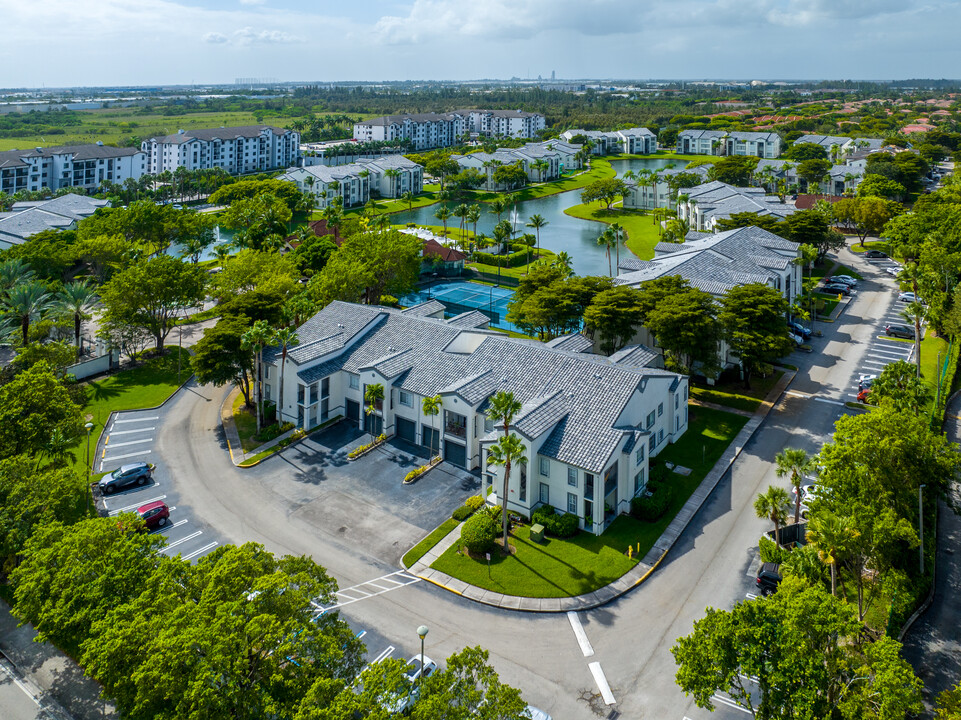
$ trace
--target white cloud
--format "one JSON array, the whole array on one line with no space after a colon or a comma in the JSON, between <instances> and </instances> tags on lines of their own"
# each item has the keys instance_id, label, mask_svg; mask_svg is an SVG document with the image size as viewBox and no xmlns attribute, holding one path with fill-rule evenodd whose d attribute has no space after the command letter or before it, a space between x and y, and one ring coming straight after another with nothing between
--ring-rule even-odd
<instances>
[{"instance_id":1,"label":"white cloud","mask_svg":"<svg viewBox=\"0 0 961 720\"><path fill-rule=\"evenodd\" d=\"M204 34L202 38L204 42L214 44L221 44L226 43L230 40L226 36L221 33L217 32L209 32Z\"/></svg>"},{"instance_id":2,"label":"white cloud","mask_svg":"<svg viewBox=\"0 0 961 720\"><path fill-rule=\"evenodd\" d=\"M236 30L233 34L238 43L245 45L262 44L299 43L304 42L304 39L279 30L258 30L250 25L241 29Z\"/></svg>"}]
</instances>

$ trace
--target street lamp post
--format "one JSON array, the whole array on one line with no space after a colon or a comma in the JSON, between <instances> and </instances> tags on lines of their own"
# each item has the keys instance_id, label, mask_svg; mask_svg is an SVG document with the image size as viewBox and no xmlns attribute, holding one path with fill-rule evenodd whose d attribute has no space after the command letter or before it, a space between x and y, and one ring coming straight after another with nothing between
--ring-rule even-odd
<instances>
[{"instance_id":1,"label":"street lamp post","mask_svg":"<svg viewBox=\"0 0 961 720\"><path fill-rule=\"evenodd\" d=\"M927 485L923 484L919 486L919 529L920 547L919 545L920 573L922 577L924 574L924 550L923 527L923 496L922 491Z\"/></svg>"},{"instance_id":2,"label":"street lamp post","mask_svg":"<svg viewBox=\"0 0 961 720\"><path fill-rule=\"evenodd\" d=\"M84 426L86 430L86 435L87 439L86 446L86 454L87 488L88 506L89 508L90 495L91 491L90 484L91 473L90 450L90 440L91 432L94 426L93 422L87 421Z\"/></svg>"},{"instance_id":3,"label":"street lamp post","mask_svg":"<svg viewBox=\"0 0 961 720\"><path fill-rule=\"evenodd\" d=\"M418 683L419 685L424 672L424 642L429 630L426 625L422 625L417 628L417 633L421 642L421 649L420 658L421 662L420 673L418 677Z\"/></svg>"}]
</instances>

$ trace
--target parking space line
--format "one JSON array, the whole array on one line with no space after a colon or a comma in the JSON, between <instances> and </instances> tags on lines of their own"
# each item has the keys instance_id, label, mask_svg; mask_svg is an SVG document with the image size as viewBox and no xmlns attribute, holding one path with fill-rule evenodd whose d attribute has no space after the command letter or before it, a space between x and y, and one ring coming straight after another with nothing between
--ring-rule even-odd
<instances>
[{"instance_id":1,"label":"parking space line","mask_svg":"<svg viewBox=\"0 0 961 720\"><path fill-rule=\"evenodd\" d=\"M132 423L137 422L142 422L151 421L159 419L159 416L151 416L153 417L137 418L121 420L115 420L114 424Z\"/></svg>"},{"instance_id":2,"label":"parking space line","mask_svg":"<svg viewBox=\"0 0 961 720\"><path fill-rule=\"evenodd\" d=\"M173 529L178 528L189 521L185 519L175 523L167 525L161 526L151 532L150 534L155 534L159 533L164 530ZM170 508L171 511L175 508Z\"/></svg>"},{"instance_id":3,"label":"parking space line","mask_svg":"<svg viewBox=\"0 0 961 720\"><path fill-rule=\"evenodd\" d=\"M612 705L616 703L605 675L601 667L599 662L594 662L589 664L589 668L600 691L602 697L606 705Z\"/></svg>"},{"instance_id":4,"label":"parking space line","mask_svg":"<svg viewBox=\"0 0 961 720\"><path fill-rule=\"evenodd\" d=\"M752 711L739 705L731 699L717 694L716 694L710 699L732 708L739 710L748 714L754 714Z\"/></svg>"},{"instance_id":5,"label":"parking space line","mask_svg":"<svg viewBox=\"0 0 961 720\"><path fill-rule=\"evenodd\" d=\"M208 545L201 548L185 556L181 556L181 560L190 560L199 555L204 554L215 548L219 544L216 540Z\"/></svg>"},{"instance_id":6,"label":"parking space line","mask_svg":"<svg viewBox=\"0 0 961 720\"><path fill-rule=\"evenodd\" d=\"M573 611L568 611L567 615L573 631L584 657L589 657L594 655L594 651L592 646L581 623L577 613Z\"/></svg>"},{"instance_id":7,"label":"parking space line","mask_svg":"<svg viewBox=\"0 0 961 720\"><path fill-rule=\"evenodd\" d=\"M154 438L150 437L152 438L148 438L137 440L133 440L109 445L110 449L111 449L139 444L153 442ZM105 440L105 445L109 444L109 435L106 442Z\"/></svg>"},{"instance_id":8,"label":"parking space line","mask_svg":"<svg viewBox=\"0 0 961 720\"><path fill-rule=\"evenodd\" d=\"M202 531L197 531L192 534L171 543L166 546L159 551L161 552L166 552L190 540L203 534Z\"/></svg>"},{"instance_id":9,"label":"parking space line","mask_svg":"<svg viewBox=\"0 0 961 720\"><path fill-rule=\"evenodd\" d=\"M820 402L830 404L843 406L845 403L841 401L829 399L827 398L817 397L813 400Z\"/></svg>"},{"instance_id":10,"label":"parking space line","mask_svg":"<svg viewBox=\"0 0 961 720\"><path fill-rule=\"evenodd\" d=\"M366 584L374 587L377 588L382 591L387 591L394 588L386 588L377 584L373 582L370 582Z\"/></svg>"},{"instance_id":11,"label":"parking space line","mask_svg":"<svg viewBox=\"0 0 961 720\"><path fill-rule=\"evenodd\" d=\"M118 435L135 434L139 433L152 431L156 429L156 426L150 426L152 427L132 430L111 431L109 436Z\"/></svg>"},{"instance_id":12,"label":"parking space line","mask_svg":"<svg viewBox=\"0 0 961 720\"><path fill-rule=\"evenodd\" d=\"M162 495L150 499L141 501L135 504L109 512L109 516L113 516L123 512L134 510L139 507L148 503L165 499L167 495Z\"/></svg>"},{"instance_id":13,"label":"parking space line","mask_svg":"<svg viewBox=\"0 0 961 720\"><path fill-rule=\"evenodd\" d=\"M140 456L149 454L153 451L149 450L144 450L144 451L132 453L123 454L115 456L108 457L103 457L101 463L101 469L103 466L103 464L109 461L111 462L116 460ZM105 453L107 448L105 446L104 453Z\"/></svg>"}]
</instances>

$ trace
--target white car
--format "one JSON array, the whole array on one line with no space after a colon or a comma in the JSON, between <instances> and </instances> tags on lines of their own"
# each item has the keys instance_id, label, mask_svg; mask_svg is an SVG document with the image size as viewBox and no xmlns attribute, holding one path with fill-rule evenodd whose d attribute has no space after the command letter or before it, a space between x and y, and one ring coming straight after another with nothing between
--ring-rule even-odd
<instances>
[{"instance_id":1,"label":"white car","mask_svg":"<svg viewBox=\"0 0 961 720\"><path fill-rule=\"evenodd\" d=\"M430 677L437 669L436 663L426 656L423 657L423 670L421 666L421 655L416 655L408 660L405 670L405 675L409 681L413 683L422 677Z\"/></svg>"},{"instance_id":2,"label":"white car","mask_svg":"<svg viewBox=\"0 0 961 720\"><path fill-rule=\"evenodd\" d=\"M535 707L528 705L522 713L522 717L532 720L552 720L552 717L546 712Z\"/></svg>"},{"instance_id":3,"label":"white car","mask_svg":"<svg viewBox=\"0 0 961 720\"><path fill-rule=\"evenodd\" d=\"M919 302L924 304L924 301L912 292L901 292L898 297L899 302L905 302L909 303L914 302Z\"/></svg>"},{"instance_id":4,"label":"white car","mask_svg":"<svg viewBox=\"0 0 961 720\"><path fill-rule=\"evenodd\" d=\"M885 268L885 272L895 277L899 275L902 270L902 267L896 265Z\"/></svg>"},{"instance_id":5,"label":"white car","mask_svg":"<svg viewBox=\"0 0 961 720\"><path fill-rule=\"evenodd\" d=\"M833 275L828 282L832 282L845 284L851 287L856 286L858 281L851 276L845 275Z\"/></svg>"}]
</instances>

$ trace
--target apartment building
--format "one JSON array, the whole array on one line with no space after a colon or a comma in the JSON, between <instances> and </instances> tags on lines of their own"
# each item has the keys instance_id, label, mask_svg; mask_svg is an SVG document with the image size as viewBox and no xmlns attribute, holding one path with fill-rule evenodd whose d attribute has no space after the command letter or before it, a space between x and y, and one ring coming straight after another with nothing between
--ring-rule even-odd
<instances>
[{"instance_id":1,"label":"apartment building","mask_svg":"<svg viewBox=\"0 0 961 720\"><path fill-rule=\"evenodd\" d=\"M181 167L191 170L221 168L231 175L268 171L298 165L300 156L300 137L298 132L269 126L243 126L241 127L180 130L175 134L143 141L142 148L147 155L147 171L154 174L175 170Z\"/></svg>"},{"instance_id":2,"label":"apartment building","mask_svg":"<svg viewBox=\"0 0 961 720\"><path fill-rule=\"evenodd\" d=\"M595 155L604 155L616 153L635 154L650 154L657 151L657 136L647 128L635 127L622 130L605 132L574 129L564 131L559 136L569 143L574 137L583 136L591 140L591 152Z\"/></svg>"},{"instance_id":3,"label":"apartment building","mask_svg":"<svg viewBox=\"0 0 961 720\"><path fill-rule=\"evenodd\" d=\"M465 110L442 113L399 114L379 117L353 124L353 138L359 142L405 140L411 141L415 151L452 146L466 137L490 137L533 138L547 126L543 115L516 110Z\"/></svg>"},{"instance_id":4,"label":"apartment building","mask_svg":"<svg viewBox=\"0 0 961 720\"><path fill-rule=\"evenodd\" d=\"M717 156L746 155L768 158L777 158L781 155L782 142L780 136L774 132L759 133L755 132L731 132L715 130L683 130L678 134L676 152L684 154L713 155Z\"/></svg>"},{"instance_id":5,"label":"apartment building","mask_svg":"<svg viewBox=\"0 0 961 720\"><path fill-rule=\"evenodd\" d=\"M35 148L28 150L13 150L0 152L0 191L10 195L22 191L38 191L46 188L55 191L65 188L82 188L89 192L95 191L104 181L121 184L128 179L137 180L147 172L147 154L137 148L121 148L104 145L101 141L93 144L59 147Z\"/></svg>"}]
</instances>

